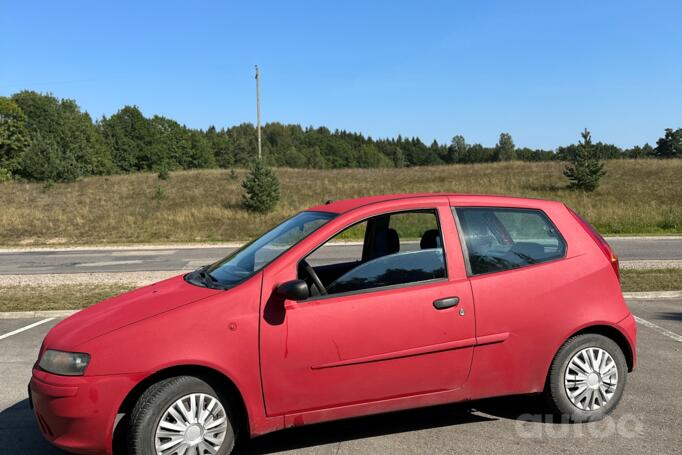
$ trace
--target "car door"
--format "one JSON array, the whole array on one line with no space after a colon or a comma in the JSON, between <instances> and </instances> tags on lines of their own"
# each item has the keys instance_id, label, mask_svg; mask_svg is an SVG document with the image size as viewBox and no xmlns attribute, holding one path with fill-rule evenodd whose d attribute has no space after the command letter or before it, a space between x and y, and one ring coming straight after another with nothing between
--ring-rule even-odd
<instances>
[{"instance_id":1,"label":"car door","mask_svg":"<svg viewBox=\"0 0 682 455\"><path fill-rule=\"evenodd\" d=\"M277 284L291 279L298 262L310 253L312 248L280 270L265 270L262 305L265 309L261 323L261 364L265 404L268 415L281 415L456 389L466 381L471 363L475 332L473 304L470 285L467 278L455 225L447 200L443 198L438 203L417 201L400 210L431 210L437 219L442 243L439 247L444 253L443 273L440 278L428 279L429 270L417 281L402 283L387 281L388 285L353 292L336 281L340 293L311 298L300 302L282 301L272 292ZM438 248L428 248L417 251L394 252L394 256L375 258L344 275L350 281L357 280L363 269L377 271L383 261L393 276L400 276L401 255L409 258L411 264L438 254ZM348 217L347 227L359 221L358 217L368 218L391 213L390 207L370 212L366 209L359 215ZM267 308L283 306L282 316L273 319L268 316Z\"/></svg>"}]
</instances>

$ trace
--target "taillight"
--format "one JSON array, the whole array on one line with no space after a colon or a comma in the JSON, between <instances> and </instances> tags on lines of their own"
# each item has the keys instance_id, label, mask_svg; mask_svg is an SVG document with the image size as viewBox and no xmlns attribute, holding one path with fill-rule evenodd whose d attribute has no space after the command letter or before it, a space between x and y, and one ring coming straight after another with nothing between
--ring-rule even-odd
<instances>
[{"instance_id":1,"label":"taillight","mask_svg":"<svg viewBox=\"0 0 682 455\"><path fill-rule=\"evenodd\" d=\"M606 240L605 240L591 224L585 220L578 214L569 207L567 207L568 210L596 243L609 261L619 281L620 281L619 265L619 261L617 256Z\"/></svg>"}]
</instances>

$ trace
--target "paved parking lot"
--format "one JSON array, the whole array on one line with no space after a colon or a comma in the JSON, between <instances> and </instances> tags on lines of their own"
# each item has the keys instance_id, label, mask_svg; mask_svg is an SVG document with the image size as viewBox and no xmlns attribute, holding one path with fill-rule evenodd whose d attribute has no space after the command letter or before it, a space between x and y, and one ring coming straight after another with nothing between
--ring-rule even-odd
<instances>
[{"instance_id":1,"label":"paved parking lot","mask_svg":"<svg viewBox=\"0 0 682 455\"><path fill-rule=\"evenodd\" d=\"M525 397L494 399L369 417L283 431L255 439L240 449L241 454L358 454L529 453L678 453L682 444L682 351L682 299L634 300L629 302L632 312L639 317L638 336L639 367L628 379L625 395L618 409L605 421L578 425L546 422L536 399ZM42 338L58 320L51 320L0 340L0 454L55 455L63 453L44 442L38 431L26 399L26 385ZM0 320L0 337L44 319Z\"/></svg>"}]
</instances>

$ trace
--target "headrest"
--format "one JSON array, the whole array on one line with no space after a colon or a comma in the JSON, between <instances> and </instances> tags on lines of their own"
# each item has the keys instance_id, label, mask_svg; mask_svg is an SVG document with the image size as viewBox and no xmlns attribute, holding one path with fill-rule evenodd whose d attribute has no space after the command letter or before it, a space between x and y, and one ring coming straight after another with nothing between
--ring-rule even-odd
<instances>
[{"instance_id":1,"label":"headrest","mask_svg":"<svg viewBox=\"0 0 682 455\"><path fill-rule=\"evenodd\" d=\"M394 254L400 252L400 242L398 233L395 229L389 228L387 231L387 254Z\"/></svg>"},{"instance_id":2,"label":"headrest","mask_svg":"<svg viewBox=\"0 0 682 455\"><path fill-rule=\"evenodd\" d=\"M420 245L420 249L427 249L440 248L442 247L442 243L438 229L431 229L424 232L421 238Z\"/></svg>"}]
</instances>

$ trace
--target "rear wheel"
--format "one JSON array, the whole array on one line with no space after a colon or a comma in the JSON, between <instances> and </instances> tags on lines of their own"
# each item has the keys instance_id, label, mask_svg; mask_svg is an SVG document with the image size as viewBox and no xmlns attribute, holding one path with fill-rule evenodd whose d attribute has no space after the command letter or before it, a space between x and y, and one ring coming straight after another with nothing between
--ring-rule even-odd
<instances>
[{"instance_id":1,"label":"rear wheel","mask_svg":"<svg viewBox=\"0 0 682 455\"><path fill-rule=\"evenodd\" d=\"M232 452L235 441L235 431L229 405L223 396L206 382L198 378L189 376L180 376L161 381L150 387L140 398L131 414L128 436L128 450L131 455L198 455L211 454L226 455Z\"/></svg>"},{"instance_id":2,"label":"rear wheel","mask_svg":"<svg viewBox=\"0 0 682 455\"><path fill-rule=\"evenodd\" d=\"M575 422L581 422L601 419L613 410L621 399L625 385L627 372L627 365L625 357L619 346L612 339L596 334L583 334L571 338L561 347L556 355L549 372L547 396L555 411Z\"/></svg>"}]
</instances>

